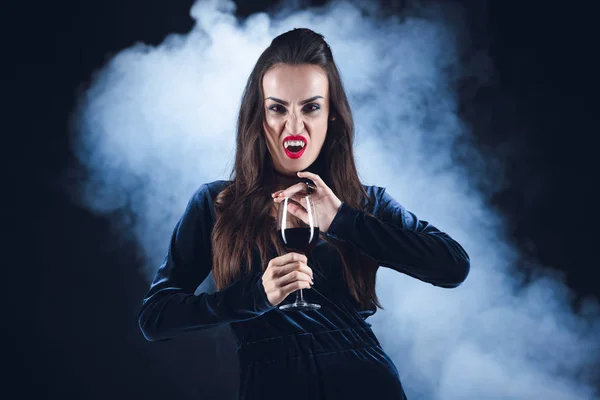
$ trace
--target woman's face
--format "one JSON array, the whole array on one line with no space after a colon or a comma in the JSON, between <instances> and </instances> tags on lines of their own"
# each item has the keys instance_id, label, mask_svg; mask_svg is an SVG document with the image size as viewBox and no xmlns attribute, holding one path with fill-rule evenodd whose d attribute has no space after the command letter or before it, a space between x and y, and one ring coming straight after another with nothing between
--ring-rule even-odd
<instances>
[{"instance_id":1,"label":"woman's face","mask_svg":"<svg viewBox=\"0 0 600 400\"><path fill-rule=\"evenodd\" d=\"M263 123L268 149L271 155L275 169L282 174L291 176L311 165L317 158L325 140L328 125L329 109L329 88L327 74L321 67L307 64L294 66L285 64L278 64L266 72L263 78L263 85L265 116Z\"/></svg>"}]
</instances>

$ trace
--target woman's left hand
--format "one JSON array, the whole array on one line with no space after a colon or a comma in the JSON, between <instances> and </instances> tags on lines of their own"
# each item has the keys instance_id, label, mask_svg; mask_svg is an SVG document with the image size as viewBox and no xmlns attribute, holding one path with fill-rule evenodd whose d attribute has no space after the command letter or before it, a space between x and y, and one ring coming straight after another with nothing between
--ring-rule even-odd
<instances>
[{"instance_id":1,"label":"woman's left hand","mask_svg":"<svg viewBox=\"0 0 600 400\"><path fill-rule=\"evenodd\" d=\"M298 176L308 178L312 180L316 186L311 189L313 189L310 195L318 210L320 215L319 220L319 230L325 233L327 232L342 203L342 202L324 182L318 175L310 172L298 172ZM307 184L302 182L289 187L284 190L278 191L272 194L273 200L277 203L281 202L284 198L288 197L293 198L297 193L306 194ZM296 210L299 215L296 216L306 221L306 217L302 213L306 214L306 210ZM294 212L291 207L289 212Z\"/></svg>"}]
</instances>

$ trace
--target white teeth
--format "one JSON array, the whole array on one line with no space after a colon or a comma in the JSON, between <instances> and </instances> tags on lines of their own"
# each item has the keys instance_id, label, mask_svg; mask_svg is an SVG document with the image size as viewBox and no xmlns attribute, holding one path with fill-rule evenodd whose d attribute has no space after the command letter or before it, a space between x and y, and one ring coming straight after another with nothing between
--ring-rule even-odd
<instances>
[{"instance_id":1,"label":"white teeth","mask_svg":"<svg viewBox=\"0 0 600 400\"><path fill-rule=\"evenodd\" d=\"M291 140L289 140L284 142L284 146L286 149L290 146L299 146L303 148L305 146L305 142L300 140L295 140L297 141Z\"/></svg>"}]
</instances>

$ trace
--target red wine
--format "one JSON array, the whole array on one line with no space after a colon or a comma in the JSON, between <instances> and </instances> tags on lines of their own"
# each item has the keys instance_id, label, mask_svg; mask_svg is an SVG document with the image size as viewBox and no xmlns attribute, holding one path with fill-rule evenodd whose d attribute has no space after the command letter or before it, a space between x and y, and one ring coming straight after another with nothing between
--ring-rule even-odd
<instances>
[{"instance_id":1,"label":"red wine","mask_svg":"<svg viewBox=\"0 0 600 400\"><path fill-rule=\"evenodd\" d=\"M291 228L285 229L285 241L281 230L278 230L278 234L281 244L289 251L298 251L306 254L312 250L316 245L319 239L320 232L318 227L312 228L312 232L313 234L312 239L309 243L311 233L311 228L308 227L302 228Z\"/></svg>"}]
</instances>

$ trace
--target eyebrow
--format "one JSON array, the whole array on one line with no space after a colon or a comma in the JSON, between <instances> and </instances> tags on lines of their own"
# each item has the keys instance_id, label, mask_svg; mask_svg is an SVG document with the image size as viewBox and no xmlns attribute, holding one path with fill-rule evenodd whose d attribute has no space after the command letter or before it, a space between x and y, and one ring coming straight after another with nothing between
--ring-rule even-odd
<instances>
[{"instance_id":1,"label":"eyebrow","mask_svg":"<svg viewBox=\"0 0 600 400\"><path fill-rule=\"evenodd\" d=\"M318 95L305 100L304 100L300 102L300 105L304 105L313 101L320 98L323 99L323 96ZM289 104L288 102L274 97L269 96L271 97L267 97L266 100L269 99L282 104L286 106L290 105Z\"/></svg>"}]
</instances>

